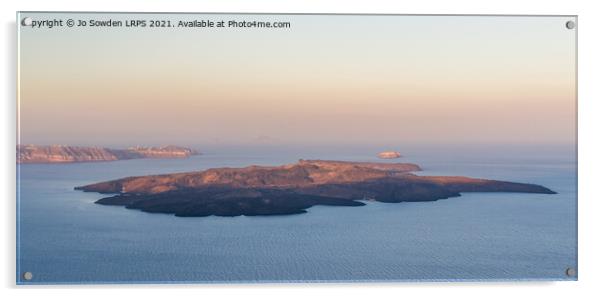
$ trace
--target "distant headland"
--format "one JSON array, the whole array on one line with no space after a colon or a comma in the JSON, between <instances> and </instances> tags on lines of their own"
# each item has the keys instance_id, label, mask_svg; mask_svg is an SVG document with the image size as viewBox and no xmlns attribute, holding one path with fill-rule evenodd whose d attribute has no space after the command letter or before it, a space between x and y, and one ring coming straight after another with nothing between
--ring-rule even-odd
<instances>
[{"instance_id":1,"label":"distant headland","mask_svg":"<svg viewBox=\"0 0 602 297\"><path fill-rule=\"evenodd\" d=\"M17 163L64 163L81 162L110 161L147 158L185 158L199 153L193 149L171 145L160 147L145 147L137 146L124 149L114 149L99 147L87 147L56 145L17 145Z\"/></svg>"},{"instance_id":2,"label":"distant headland","mask_svg":"<svg viewBox=\"0 0 602 297\"><path fill-rule=\"evenodd\" d=\"M362 200L370 200L383 202L412 202L431 201L460 196L460 192L510 192L556 194L552 190L539 185L454 176L419 176L410 172L422 170L417 164L403 163L353 162L312 160L302 160L293 164L278 166L251 166L243 168L217 168L194 172L134 177L130 177L78 187L75 190L115 195L95 201L97 204L118 205L153 213L166 213L178 216L198 216L279 215L305 213L307 208L316 205L363 206Z\"/></svg>"}]
</instances>

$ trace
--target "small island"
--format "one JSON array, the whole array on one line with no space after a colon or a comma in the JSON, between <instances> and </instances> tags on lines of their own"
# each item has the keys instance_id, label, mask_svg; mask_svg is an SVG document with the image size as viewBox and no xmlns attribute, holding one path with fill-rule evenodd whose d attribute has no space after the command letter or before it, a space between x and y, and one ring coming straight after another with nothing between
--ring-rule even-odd
<instances>
[{"instance_id":1,"label":"small island","mask_svg":"<svg viewBox=\"0 0 602 297\"><path fill-rule=\"evenodd\" d=\"M401 153L394 151L386 151L379 153L377 156L382 159L396 159L401 157Z\"/></svg>"},{"instance_id":2,"label":"small island","mask_svg":"<svg viewBox=\"0 0 602 297\"><path fill-rule=\"evenodd\" d=\"M145 147L137 146L124 149L114 149L99 147L86 147L58 145L17 145L17 163L66 163L83 162L110 161L134 159L149 158L186 158L193 155L198 155L199 153L193 149L171 145L160 147Z\"/></svg>"},{"instance_id":3,"label":"small island","mask_svg":"<svg viewBox=\"0 0 602 297\"><path fill-rule=\"evenodd\" d=\"M199 216L280 215L305 213L307 208L317 205L350 206L359 206L366 205L362 201L376 201L393 203L434 201L454 197L459 197L461 192L509 192L555 194L552 190L539 185L455 176L421 176L411 173L422 169L417 165L406 163L347 162L341 161L301 160L297 163L280 166L251 166L243 168L216 168L196 172L130 177L77 187L74 189L113 195L96 201L99 205L118 205L153 213L165 213L183 217L195 217Z\"/></svg>"}]
</instances>

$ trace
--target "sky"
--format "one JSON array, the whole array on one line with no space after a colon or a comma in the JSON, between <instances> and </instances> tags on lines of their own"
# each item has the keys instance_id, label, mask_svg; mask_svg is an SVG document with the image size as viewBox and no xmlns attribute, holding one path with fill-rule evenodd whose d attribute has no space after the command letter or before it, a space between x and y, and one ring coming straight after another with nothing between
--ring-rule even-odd
<instances>
[{"instance_id":1,"label":"sky","mask_svg":"<svg viewBox=\"0 0 602 297\"><path fill-rule=\"evenodd\" d=\"M434 145L455 144L527 144L531 145L574 144L576 137L575 29L569 31L564 24L574 17L402 16L298 15L33 14L20 15L39 19L125 20L132 19L197 20L280 21L292 23L289 29L229 28L121 28L60 27L35 29L21 26L19 35L19 124L21 143L114 146L175 144L201 147L205 145L344 145L413 143Z\"/></svg>"}]
</instances>

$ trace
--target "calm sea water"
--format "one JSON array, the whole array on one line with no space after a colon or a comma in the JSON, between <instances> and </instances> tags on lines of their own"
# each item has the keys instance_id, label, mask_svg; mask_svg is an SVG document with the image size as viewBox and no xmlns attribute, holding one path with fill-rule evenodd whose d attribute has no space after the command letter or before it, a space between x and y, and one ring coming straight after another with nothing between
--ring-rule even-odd
<instances>
[{"instance_id":1,"label":"calm sea water","mask_svg":"<svg viewBox=\"0 0 602 297\"><path fill-rule=\"evenodd\" d=\"M103 206L92 203L105 195L75 191L72 187L127 176L200 170L213 167L242 166L254 164L274 165L296 162L299 157L326 159L374 161L374 150L276 150L249 152L250 151L223 150L188 159L154 160L150 159L95 163L61 164L30 164L20 166L17 243L17 280L26 271L33 273L33 279L22 283L206 282L367 281L428 280L570 279L564 271L577 265L576 202L576 167L574 154L569 151L543 153L537 150L456 150L408 150L405 158L396 161L417 163L424 168L423 175L460 175L541 184L560 193L556 195L497 193L473 193L434 202L389 204L374 202L362 207L312 207L307 214L286 216L181 218L163 214L151 214L116 206Z\"/></svg>"}]
</instances>

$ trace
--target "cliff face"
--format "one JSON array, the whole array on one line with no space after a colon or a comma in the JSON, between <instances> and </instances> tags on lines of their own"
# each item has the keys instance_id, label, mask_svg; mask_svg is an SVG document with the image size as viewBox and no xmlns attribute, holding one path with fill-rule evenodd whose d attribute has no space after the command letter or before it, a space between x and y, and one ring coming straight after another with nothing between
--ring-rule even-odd
<instances>
[{"instance_id":1,"label":"cliff face","mask_svg":"<svg viewBox=\"0 0 602 297\"><path fill-rule=\"evenodd\" d=\"M192 149L174 146L158 147L134 147L126 149L111 149L99 147L83 147L55 145L44 146L32 145L19 145L17 148L17 163L62 163L79 162L110 161L143 158L185 158L198 153Z\"/></svg>"},{"instance_id":2,"label":"cliff face","mask_svg":"<svg viewBox=\"0 0 602 297\"><path fill-rule=\"evenodd\" d=\"M120 205L149 212L172 213L178 216L196 216L219 215L224 216L286 214L303 213L306 208L316 205L360 206L364 204L356 200L374 200L384 202L402 202L429 201L460 196L460 192L516 192L554 194L551 190L538 185L462 177L440 177L418 176L410 172L421 170L417 165L400 163L393 164L379 163L302 160L294 164L273 167L253 166L242 168L219 168L196 172L126 178L79 187L76 190L104 193L113 193L118 195L97 200L97 204Z\"/></svg>"}]
</instances>

